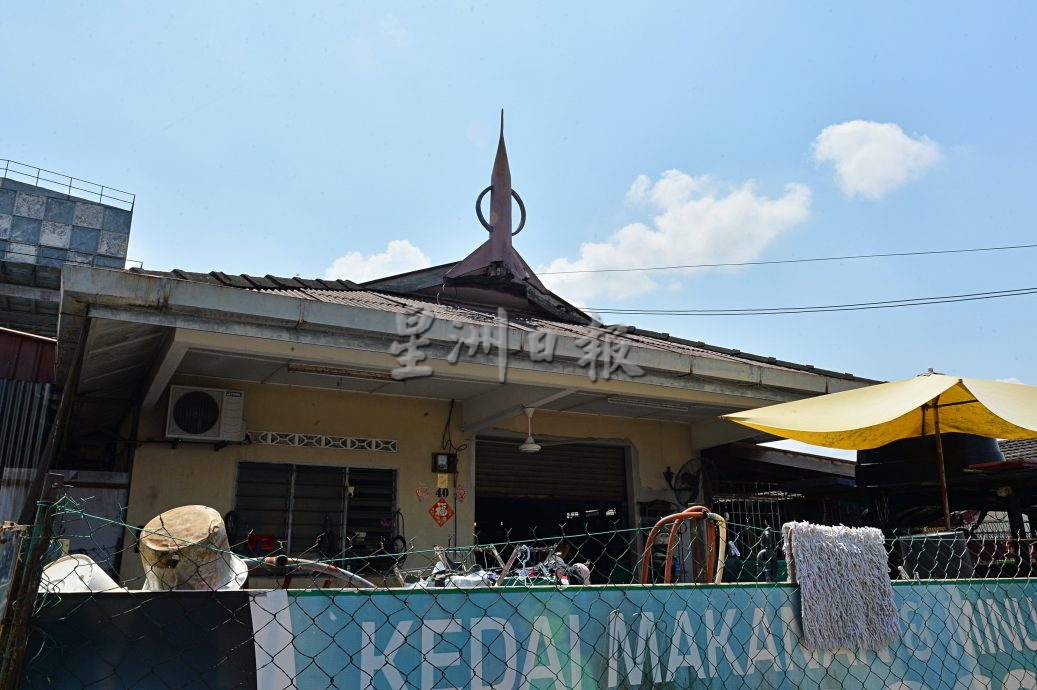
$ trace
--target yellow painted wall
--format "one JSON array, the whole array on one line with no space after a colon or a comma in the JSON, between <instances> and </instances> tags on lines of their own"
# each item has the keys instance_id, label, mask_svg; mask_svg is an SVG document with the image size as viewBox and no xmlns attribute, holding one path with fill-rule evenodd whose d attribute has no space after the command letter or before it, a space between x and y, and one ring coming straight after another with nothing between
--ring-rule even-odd
<instances>
[{"instance_id":1,"label":"yellow painted wall","mask_svg":"<svg viewBox=\"0 0 1037 690\"><path fill-rule=\"evenodd\" d=\"M434 545L471 544L474 518L472 440L460 431L463 410L460 402L455 409L452 428L454 443L469 442L469 450L460 455L457 482L469 490L465 502L454 502L458 514L442 528L426 512L435 500L436 476L431 470L431 453L438 451L450 402L445 401L207 379L176 378L174 384L236 389L245 391L245 418L249 430L397 439L397 453L259 445L231 445L215 452L211 444L182 443L174 449L163 438L167 401L163 397L154 409L142 412L139 439L156 439L138 447L133 465L127 522L140 526L164 510L187 504L205 504L224 514L234 508L236 464L241 461L389 468L398 470L398 504L405 520L406 538L419 549ZM540 411L535 415L535 432L542 437L589 438L629 445L632 463L634 502L669 497L661 474L668 464L676 471L693 453L688 425ZM124 556L122 575L128 580L141 575L139 556L130 550ZM503 421L491 434L511 431L525 434L525 416ZM430 495L420 501L415 490L427 486ZM452 497L459 495L451 481Z\"/></svg>"}]
</instances>

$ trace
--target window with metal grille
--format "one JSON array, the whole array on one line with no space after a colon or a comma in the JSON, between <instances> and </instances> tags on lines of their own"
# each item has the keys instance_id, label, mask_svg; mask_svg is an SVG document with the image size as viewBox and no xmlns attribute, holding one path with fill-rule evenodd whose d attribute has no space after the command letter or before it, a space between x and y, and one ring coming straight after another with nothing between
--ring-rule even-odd
<instances>
[{"instance_id":1,"label":"window with metal grille","mask_svg":"<svg viewBox=\"0 0 1037 690\"><path fill-rule=\"evenodd\" d=\"M237 519L233 537L239 551L253 555L282 553L295 557L324 560L377 554L390 548L396 536L396 471L385 469L312 466L304 465L243 462L238 464L235 510Z\"/></svg>"}]
</instances>

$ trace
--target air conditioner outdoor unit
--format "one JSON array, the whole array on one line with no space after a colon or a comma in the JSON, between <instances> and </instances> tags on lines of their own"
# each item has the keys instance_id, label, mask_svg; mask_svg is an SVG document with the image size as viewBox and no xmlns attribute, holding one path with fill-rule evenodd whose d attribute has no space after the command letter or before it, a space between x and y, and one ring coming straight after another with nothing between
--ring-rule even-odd
<instances>
[{"instance_id":1,"label":"air conditioner outdoor unit","mask_svg":"<svg viewBox=\"0 0 1037 690\"><path fill-rule=\"evenodd\" d=\"M170 396L167 415L166 434L167 439L211 442L244 440L245 426L243 418L244 404L244 395L242 391L181 386L170 386Z\"/></svg>"}]
</instances>

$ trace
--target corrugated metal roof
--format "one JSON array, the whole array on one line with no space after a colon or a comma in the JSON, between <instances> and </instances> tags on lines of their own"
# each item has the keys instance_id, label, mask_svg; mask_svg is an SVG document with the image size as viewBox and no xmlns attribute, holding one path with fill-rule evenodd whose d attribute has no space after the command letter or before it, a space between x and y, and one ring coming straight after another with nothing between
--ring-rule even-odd
<instances>
[{"instance_id":1,"label":"corrugated metal roof","mask_svg":"<svg viewBox=\"0 0 1037 690\"><path fill-rule=\"evenodd\" d=\"M297 277L255 276L246 274L236 275L215 271L204 273L185 271L177 269L170 271L155 271L132 267L128 272L170 277L195 282L213 284L244 289L267 290L279 291L301 289L315 289L335 291L362 290L361 286L351 281L341 280L306 279Z\"/></svg>"},{"instance_id":2,"label":"corrugated metal roof","mask_svg":"<svg viewBox=\"0 0 1037 690\"><path fill-rule=\"evenodd\" d=\"M259 277L248 275L233 276L217 272L197 273L175 270L171 272L151 271L133 268L128 271L262 292L272 292L294 298L404 314L415 309L425 309L438 320L478 325L497 322L496 308L483 305L465 304L427 297L375 291L349 281L311 280L270 276ZM865 381L849 373L818 369L814 367L752 354L631 327L616 337L616 342L662 351L787 370L807 372L830 377ZM508 310L508 326L519 330L543 332L568 337L584 337L590 332L587 326L539 317L532 314Z\"/></svg>"},{"instance_id":3,"label":"corrugated metal roof","mask_svg":"<svg viewBox=\"0 0 1037 690\"><path fill-rule=\"evenodd\" d=\"M351 291L303 290L277 291L282 294L324 302L401 313L419 309L426 309L437 319L467 324L484 324L497 322L496 310L485 306L454 304L421 297L380 293L359 289ZM646 335L632 328L616 338L618 342L625 342L632 345L680 354L690 354L737 362L751 362L756 365L801 371L810 371L825 375L855 378L850 374L822 371L808 365L801 365L712 346L705 343L684 340L664 334ZM513 328L530 332L537 331L578 338L588 335L588 327L508 311L508 324Z\"/></svg>"},{"instance_id":4,"label":"corrugated metal roof","mask_svg":"<svg viewBox=\"0 0 1037 690\"><path fill-rule=\"evenodd\" d=\"M55 364L56 340L0 327L0 379L6 379L53 384L55 376Z\"/></svg>"}]
</instances>

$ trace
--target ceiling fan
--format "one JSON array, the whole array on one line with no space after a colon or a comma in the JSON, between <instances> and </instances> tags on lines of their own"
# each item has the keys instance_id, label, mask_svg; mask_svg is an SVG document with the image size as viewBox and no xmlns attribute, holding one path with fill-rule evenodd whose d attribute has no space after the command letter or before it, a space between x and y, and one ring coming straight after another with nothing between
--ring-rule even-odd
<instances>
[{"instance_id":1,"label":"ceiling fan","mask_svg":"<svg viewBox=\"0 0 1037 690\"><path fill-rule=\"evenodd\" d=\"M523 411L527 418L527 436L524 442L517 447L520 452L529 454L536 453L547 447L585 443L592 443L600 440L595 437L576 438L563 440L546 441L542 443L537 442L532 435L532 427L531 420L536 408L532 407L523 406Z\"/></svg>"},{"instance_id":2,"label":"ceiling fan","mask_svg":"<svg viewBox=\"0 0 1037 690\"><path fill-rule=\"evenodd\" d=\"M536 442L532 434L532 418L535 408L531 407L523 407L523 411L527 418L527 427L528 431L526 440L518 446L518 450L523 453L535 453L541 450L542 446Z\"/></svg>"}]
</instances>

